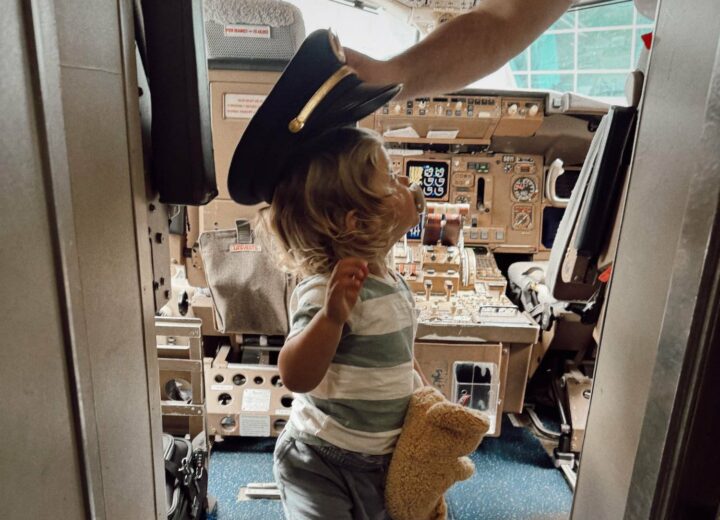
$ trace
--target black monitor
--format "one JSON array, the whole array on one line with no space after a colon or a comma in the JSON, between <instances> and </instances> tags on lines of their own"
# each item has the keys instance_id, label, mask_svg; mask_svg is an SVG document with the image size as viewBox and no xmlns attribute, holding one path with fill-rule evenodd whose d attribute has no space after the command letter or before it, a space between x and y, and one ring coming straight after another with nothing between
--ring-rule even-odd
<instances>
[{"instance_id":1,"label":"black monitor","mask_svg":"<svg viewBox=\"0 0 720 520\"><path fill-rule=\"evenodd\" d=\"M408 160L406 164L406 174L409 178L411 182L418 182L422 187L426 199L433 201L445 201L448 199L449 187L450 165L448 161L442 160Z\"/></svg>"}]
</instances>

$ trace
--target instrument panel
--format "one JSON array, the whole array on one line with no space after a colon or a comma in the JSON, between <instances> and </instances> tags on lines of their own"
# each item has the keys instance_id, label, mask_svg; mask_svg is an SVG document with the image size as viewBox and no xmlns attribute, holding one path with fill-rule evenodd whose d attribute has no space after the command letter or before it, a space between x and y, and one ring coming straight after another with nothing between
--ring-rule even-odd
<instances>
[{"instance_id":1,"label":"instrument panel","mask_svg":"<svg viewBox=\"0 0 720 520\"><path fill-rule=\"evenodd\" d=\"M387 142L440 143L456 143L482 145L489 145L493 136L506 136L531 137L540 127L544 119L544 98L524 97L507 97L476 95L458 95L417 98L403 101L392 101L383 106L374 114L362 121L361 125L372 128L383 136Z\"/></svg>"},{"instance_id":2,"label":"instrument panel","mask_svg":"<svg viewBox=\"0 0 720 520\"><path fill-rule=\"evenodd\" d=\"M425 197L431 203L445 203L464 206L462 224L464 243L471 245L484 245L497 252L536 254L540 248L541 223L543 206L544 172L543 155L533 154L491 152L494 136L526 138L535 135L545 119L545 97L517 96L499 96L476 94L451 94L443 96L426 97L390 102L362 121L361 126L373 129L382 135L387 145L394 173L408 177L422 186ZM420 238L423 229L420 224L407 235L411 240Z\"/></svg>"},{"instance_id":3,"label":"instrument panel","mask_svg":"<svg viewBox=\"0 0 720 520\"><path fill-rule=\"evenodd\" d=\"M413 155L394 155L392 148L389 152L393 172L410 178L411 182L420 182L427 202L439 204L467 205L462 224L464 243L468 245L484 245L497 252L538 252L543 196L543 157L539 155L479 153L471 154L445 154L423 151ZM418 239L423 229L419 228L412 230L408 238Z\"/></svg>"}]
</instances>

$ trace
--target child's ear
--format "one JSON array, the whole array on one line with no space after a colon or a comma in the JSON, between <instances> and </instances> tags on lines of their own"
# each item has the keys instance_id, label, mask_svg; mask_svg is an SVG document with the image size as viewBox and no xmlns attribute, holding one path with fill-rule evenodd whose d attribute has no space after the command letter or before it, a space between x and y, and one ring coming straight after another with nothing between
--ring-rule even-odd
<instances>
[{"instance_id":1,"label":"child's ear","mask_svg":"<svg viewBox=\"0 0 720 520\"><path fill-rule=\"evenodd\" d=\"M355 231L357 226L356 210L351 210L346 214L345 219L345 226L346 230L351 231Z\"/></svg>"}]
</instances>

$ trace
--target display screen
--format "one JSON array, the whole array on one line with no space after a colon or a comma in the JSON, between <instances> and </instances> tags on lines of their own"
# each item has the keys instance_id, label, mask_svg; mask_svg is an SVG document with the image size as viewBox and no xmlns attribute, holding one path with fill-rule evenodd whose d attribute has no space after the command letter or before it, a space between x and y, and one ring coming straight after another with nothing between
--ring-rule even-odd
<instances>
[{"instance_id":1,"label":"display screen","mask_svg":"<svg viewBox=\"0 0 720 520\"><path fill-rule=\"evenodd\" d=\"M407 232L406 236L408 240L419 240L422 236L422 226L424 214L420 218L419 223L413 227Z\"/></svg>"},{"instance_id":2,"label":"display screen","mask_svg":"<svg viewBox=\"0 0 720 520\"><path fill-rule=\"evenodd\" d=\"M419 161L413 160L407 162L406 168L406 172L411 182L417 182L422 186L424 194L427 199L436 200L446 199L448 193L449 177L449 163L442 161Z\"/></svg>"}]
</instances>

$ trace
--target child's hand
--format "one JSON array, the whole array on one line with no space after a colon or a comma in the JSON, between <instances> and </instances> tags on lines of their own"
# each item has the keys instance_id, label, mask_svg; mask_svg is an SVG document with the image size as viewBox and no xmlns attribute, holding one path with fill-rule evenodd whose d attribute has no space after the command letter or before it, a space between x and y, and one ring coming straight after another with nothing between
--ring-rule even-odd
<instances>
[{"instance_id":1,"label":"child's hand","mask_svg":"<svg viewBox=\"0 0 720 520\"><path fill-rule=\"evenodd\" d=\"M341 326L348 320L350 314L356 303L361 287L369 272L367 262L358 258L347 258L339 261L336 265L330 277L328 284L325 301L325 315L332 322Z\"/></svg>"}]
</instances>

